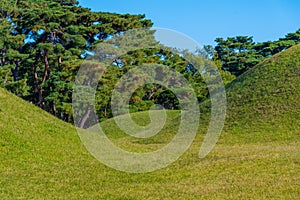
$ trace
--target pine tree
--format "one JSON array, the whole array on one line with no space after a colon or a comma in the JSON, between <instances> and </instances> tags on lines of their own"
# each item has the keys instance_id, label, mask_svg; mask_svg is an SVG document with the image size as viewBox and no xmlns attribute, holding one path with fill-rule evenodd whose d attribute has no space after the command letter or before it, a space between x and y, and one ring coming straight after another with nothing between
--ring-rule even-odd
<instances>
[{"instance_id":1,"label":"pine tree","mask_svg":"<svg viewBox=\"0 0 300 200\"><path fill-rule=\"evenodd\" d=\"M73 82L74 82L76 73L87 54L90 51L100 42L106 39L112 34L121 33L127 30L135 28L150 27L152 24L150 20L145 20L145 15L125 15L97 12L93 12L86 8L81 7L76 0L25 0L7 0L1 2L1 36L0 47L1 65L0 72L1 78L0 82L1 86L6 88L27 100L34 103L49 112L67 121L72 121L71 107Z\"/></svg>"}]
</instances>

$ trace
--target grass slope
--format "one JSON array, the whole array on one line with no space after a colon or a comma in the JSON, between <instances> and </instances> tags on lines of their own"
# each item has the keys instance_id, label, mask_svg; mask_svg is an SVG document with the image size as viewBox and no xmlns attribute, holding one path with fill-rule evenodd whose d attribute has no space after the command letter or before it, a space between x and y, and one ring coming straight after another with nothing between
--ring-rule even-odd
<instances>
[{"instance_id":1,"label":"grass slope","mask_svg":"<svg viewBox=\"0 0 300 200\"><path fill-rule=\"evenodd\" d=\"M291 124L286 130L283 124L281 130L277 129L272 132L272 123L268 125L275 111L275 105L286 105L270 94L265 98L247 93L260 91L263 95L265 90L253 91L251 79L258 83L262 81L262 74L269 76L270 70L277 70L278 62L291 61L287 57L284 61L283 55L296 52L291 58L299 57L299 47L287 51L261 64L261 68L254 69L234 82L229 89L229 106L235 106L229 109L230 118L227 124L236 129L227 128L227 133L223 134L217 146L203 161L198 158L199 149L205 132L205 125L201 126L199 133L190 149L176 162L164 169L145 174L130 174L121 172L108 168L92 157L81 143L74 127L59 120L0 88L0 199L300 199L300 138L295 125ZM125 149L136 152L154 150L166 144L176 132L178 127L178 112L168 112L167 123L162 132L150 139L135 139L124 135L117 127L113 120L108 120L100 124L114 143ZM149 123L147 112L133 114L133 118L141 124ZM297 110L284 113L278 112L278 122L285 122ZM282 82L282 76L275 77L276 73L265 79L273 82L263 84L277 85ZM266 106L268 112L260 115L262 111L253 111L254 105ZM236 101L238 97L245 102L241 105ZM287 80L294 80L290 73ZM261 77L253 80L254 74ZM257 128L256 132L252 132L252 128ZM292 70L285 67L283 71ZM261 101L261 105L257 104L257 100ZM250 126L247 121L252 119ZM248 130L247 134L243 131L237 130ZM271 103L274 107L267 107ZM252 101L254 97L260 98ZM297 93L291 89L290 92ZM293 86L292 82L289 87Z\"/></svg>"},{"instance_id":2,"label":"grass slope","mask_svg":"<svg viewBox=\"0 0 300 200\"><path fill-rule=\"evenodd\" d=\"M254 68L248 71L244 74L228 85L227 89L228 101L228 127L232 128L236 127L240 130L274 130L276 129L280 131L300 131L300 106L299 102L300 96L300 45L297 45L264 61Z\"/></svg>"}]
</instances>

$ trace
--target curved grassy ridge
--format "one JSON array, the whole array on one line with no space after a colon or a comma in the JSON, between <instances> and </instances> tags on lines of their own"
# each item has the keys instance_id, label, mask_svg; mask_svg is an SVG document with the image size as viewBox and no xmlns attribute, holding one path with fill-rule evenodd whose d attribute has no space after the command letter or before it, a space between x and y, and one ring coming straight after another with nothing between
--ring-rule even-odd
<instances>
[{"instance_id":1,"label":"curved grassy ridge","mask_svg":"<svg viewBox=\"0 0 300 200\"><path fill-rule=\"evenodd\" d=\"M116 145L125 150L135 152L149 152L157 150L161 148L166 144L171 141L178 131L180 122L181 112L177 110L160 110L154 111L145 111L136 113L130 113L130 115L123 115L108 119L100 123L101 129L110 140ZM146 138L137 138L127 134L119 127L115 120L115 118L119 118L130 117L136 125L142 126L146 126L152 123L148 114L151 112L161 115L165 112L166 116L166 121L160 123L163 123L163 128L156 132L154 136ZM93 132L97 132L97 128L98 127L94 126L90 128L89 127L88 131ZM147 133L153 133L151 130Z\"/></svg>"},{"instance_id":2,"label":"curved grassy ridge","mask_svg":"<svg viewBox=\"0 0 300 200\"><path fill-rule=\"evenodd\" d=\"M297 45L264 61L245 73L227 86L228 103L227 122L227 130L237 129L238 130L251 131L268 130L291 131L300 130L300 49L300 45Z\"/></svg>"}]
</instances>

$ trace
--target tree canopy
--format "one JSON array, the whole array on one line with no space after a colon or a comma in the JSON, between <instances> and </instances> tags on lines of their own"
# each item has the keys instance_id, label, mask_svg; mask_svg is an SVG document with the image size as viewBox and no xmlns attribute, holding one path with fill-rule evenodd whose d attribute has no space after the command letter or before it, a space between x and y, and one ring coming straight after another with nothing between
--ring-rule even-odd
<instances>
[{"instance_id":1,"label":"tree canopy","mask_svg":"<svg viewBox=\"0 0 300 200\"><path fill-rule=\"evenodd\" d=\"M294 33L290 33L276 41L271 41L256 43L253 41L253 37L243 36L229 37L226 39L221 38L217 38L215 41L217 44L214 49L214 59L222 62L222 66L223 70L228 71L237 76L241 75L243 73L256 65L264 59L271 56L275 55L275 54L285 50L290 47L300 42L300 29Z\"/></svg>"},{"instance_id":2,"label":"tree canopy","mask_svg":"<svg viewBox=\"0 0 300 200\"><path fill-rule=\"evenodd\" d=\"M116 42L116 45L122 45L126 52L121 53L120 57L108 64L107 69L98 84L97 88L95 105L88 105L83 118L80 123L83 128L92 125L86 123L91 114L88 106L95 106L98 116L101 120L112 117L111 98L115 85L122 76L135 67L147 64L155 64L168 66L180 73L187 79L194 90L199 102L205 101L210 95L204 78L210 76L212 81L215 77L215 72L208 67L213 64L217 66L225 84L229 83L235 78L266 58L284 50L300 41L300 30L289 34L277 41L269 42L255 43L252 37L244 36L230 37L226 39L216 38L217 45L213 47L209 45L205 46L192 55L185 51L179 52L158 46L151 30L147 37L142 36L135 38L134 43L139 44L152 44L152 48L131 49L125 36L119 42L114 37L123 36L126 31L143 28L150 30L153 23L142 15L118 14L103 12L94 12L87 8L81 7L77 0L2 0L0 4L0 58L1 62L0 71L0 86L5 88L26 100L40 107L54 115L68 122L73 122L72 105L72 96L74 83L77 72L81 66L93 76L95 72L95 67L99 65L99 59L93 58L87 62L83 62L94 54L98 45L105 45L105 41L111 40ZM158 84L150 83L135 90L130 99L129 103L131 112L149 110L154 104L159 104L168 109L180 109L179 101L171 90ZM163 68L156 72L156 76L163 80L165 72ZM196 69L195 64L203 67L200 71ZM121 87L127 88L126 84Z\"/></svg>"},{"instance_id":3,"label":"tree canopy","mask_svg":"<svg viewBox=\"0 0 300 200\"><path fill-rule=\"evenodd\" d=\"M100 12L93 12L86 8L79 6L78 2L74 0L56 0L48 1L38 0L22 1L7 0L1 2L1 25L0 56L1 62L0 73L1 77L0 84L12 92L37 105L49 112L67 121L71 121L71 96L73 83L75 75L82 61L90 50L100 42L110 37L110 35L123 32L130 29L137 28L148 27L152 26L152 21L145 19L145 15L131 15L127 14L123 15Z\"/></svg>"}]
</instances>

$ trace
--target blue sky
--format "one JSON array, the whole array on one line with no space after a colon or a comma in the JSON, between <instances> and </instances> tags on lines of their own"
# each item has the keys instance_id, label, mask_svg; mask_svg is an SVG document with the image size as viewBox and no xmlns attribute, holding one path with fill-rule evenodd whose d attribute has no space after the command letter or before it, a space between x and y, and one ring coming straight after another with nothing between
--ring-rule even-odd
<instances>
[{"instance_id":1,"label":"blue sky","mask_svg":"<svg viewBox=\"0 0 300 200\"><path fill-rule=\"evenodd\" d=\"M300 0L209 0L205 1L199 0L188 0L184 1L174 0L111 0L104 1L100 0L79 0L80 5L91 8L94 11L112 12L117 13L146 14L147 18L153 21L155 27L168 28L185 34L192 38L201 45L206 44L210 44L214 45L214 39L218 37L227 37L241 35L253 36L256 42L275 40L286 35L287 33L294 32L300 28Z\"/></svg>"}]
</instances>

